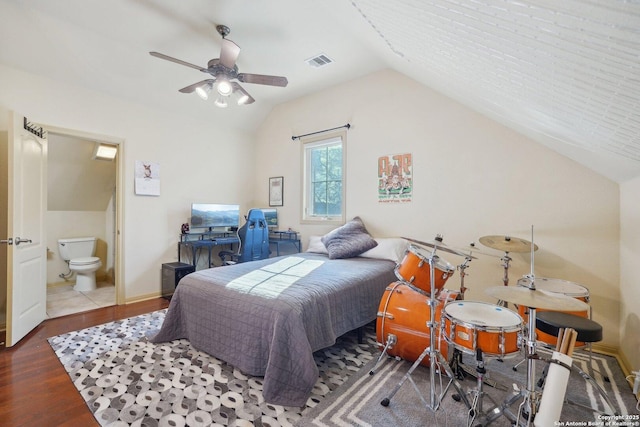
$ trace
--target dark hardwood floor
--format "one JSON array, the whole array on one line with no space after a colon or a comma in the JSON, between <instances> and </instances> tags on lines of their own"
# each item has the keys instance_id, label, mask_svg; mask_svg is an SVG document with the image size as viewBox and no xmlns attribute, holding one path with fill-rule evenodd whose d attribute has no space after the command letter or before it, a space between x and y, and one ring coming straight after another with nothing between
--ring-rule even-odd
<instances>
[{"instance_id":1,"label":"dark hardwood floor","mask_svg":"<svg viewBox=\"0 0 640 427\"><path fill-rule=\"evenodd\" d=\"M0 425L5 427L12 426L99 426L47 341L49 337L120 319L131 317L168 307L168 301L162 298L152 300L120 306L108 307L48 320L45 321L12 348L0 348Z\"/></svg>"}]
</instances>

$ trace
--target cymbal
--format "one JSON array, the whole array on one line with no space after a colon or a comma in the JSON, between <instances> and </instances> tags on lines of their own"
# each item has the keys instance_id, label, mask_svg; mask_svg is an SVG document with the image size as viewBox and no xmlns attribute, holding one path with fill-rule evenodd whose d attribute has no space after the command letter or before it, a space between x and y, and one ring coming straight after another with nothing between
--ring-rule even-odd
<instances>
[{"instance_id":1,"label":"cymbal","mask_svg":"<svg viewBox=\"0 0 640 427\"><path fill-rule=\"evenodd\" d=\"M520 253L529 252L531 249L531 242L521 238L506 236L499 236L495 235L493 236L484 236L479 238L480 243L490 248L500 250L506 252L513 252ZM534 244L534 251L538 250L538 246Z\"/></svg>"},{"instance_id":2,"label":"cymbal","mask_svg":"<svg viewBox=\"0 0 640 427\"><path fill-rule=\"evenodd\" d=\"M589 309L589 305L578 299L560 294L538 289L533 290L523 287L495 286L485 289L487 294L500 300L527 307L559 311L584 311Z\"/></svg>"},{"instance_id":3,"label":"cymbal","mask_svg":"<svg viewBox=\"0 0 640 427\"><path fill-rule=\"evenodd\" d=\"M473 254L493 257L496 258L500 258L500 255L493 253L486 252L481 250L472 243L467 247L455 247L455 249L463 253L464 253L466 257L467 255L472 256Z\"/></svg>"},{"instance_id":4,"label":"cymbal","mask_svg":"<svg viewBox=\"0 0 640 427\"><path fill-rule=\"evenodd\" d=\"M448 246L440 241L434 241L426 242L406 237L402 238L416 244L433 248L456 255L464 257L468 257L472 259L478 259L471 255L459 250L453 248Z\"/></svg>"}]
</instances>

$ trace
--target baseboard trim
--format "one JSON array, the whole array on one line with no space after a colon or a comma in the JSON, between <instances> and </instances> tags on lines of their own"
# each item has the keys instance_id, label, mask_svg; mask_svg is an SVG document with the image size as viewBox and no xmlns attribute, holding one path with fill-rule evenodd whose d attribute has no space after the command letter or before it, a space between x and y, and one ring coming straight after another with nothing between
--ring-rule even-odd
<instances>
[{"instance_id":1,"label":"baseboard trim","mask_svg":"<svg viewBox=\"0 0 640 427\"><path fill-rule=\"evenodd\" d=\"M162 293L160 292L154 292L154 293L143 295L125 299L125 304L129 304L134 303L146 301L162 297Z\"/></svg>"}]
</instances>

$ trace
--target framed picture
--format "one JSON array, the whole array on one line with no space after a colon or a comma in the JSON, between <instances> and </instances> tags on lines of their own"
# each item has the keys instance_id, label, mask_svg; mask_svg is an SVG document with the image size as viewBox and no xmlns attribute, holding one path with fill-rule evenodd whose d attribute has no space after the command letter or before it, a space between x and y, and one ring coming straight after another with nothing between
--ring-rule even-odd
<instances>
[{"instance_id":1,"label":"framed picture","mask_svg":"<svg viewBox=\"0 0 640 427\"><path fill-rule=\"evenodd\" d=\"M283 177L270 177L269 180L269 206L283 206Z\"/></svg>"}]
</instances>

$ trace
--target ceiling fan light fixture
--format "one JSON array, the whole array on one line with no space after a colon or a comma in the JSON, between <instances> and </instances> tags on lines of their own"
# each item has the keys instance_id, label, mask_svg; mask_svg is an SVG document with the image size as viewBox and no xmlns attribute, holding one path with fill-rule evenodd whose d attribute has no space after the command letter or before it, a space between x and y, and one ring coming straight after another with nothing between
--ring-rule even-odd
<instances>
[{"instance_id":1,"label":"ceiling fan light fixture","mask_svg":"<svg viewBox=\"0 0 640 427\"><path fill-rule=\"evenodd\" d=\"M226 80L222 79L217 83L217 90L220 95L226 97L231 95L233 91L233 88L230 82Z\"/></svg>"},{"instance_id":2,"label":"ceiling fan light fixture","mask_svg":"<svg viewBox=\"0 0 640 427\"><path fill-rule=\"evenodd\" d=\"M203 100L207 100L211 91L211 86L210 84L206 84L196 88L195 91Z\"/></svg>"},{"instance_id":3,"label":"ceiling fan light fixture","mask_svg":"<svg viewBox=\"0 0 640 427\"><path fill-rule=\"evenodd\" d=\"M228 105L224 97L223 96L219 96L214 103L215 103L216 106L222 108L226 108Z\"/></svg>"},{"instance_id":4,"label":"ceiling fan light fixture","mask_svg":"<svg viewBox=\"0 0 640 427\"><path fill-rule=\"evenodd\" d=\"M249 95L245 93L241 93L241 94L237 102L238 105L242 105L246 104L249 99Z\"/></svg>"}]
</instances>

